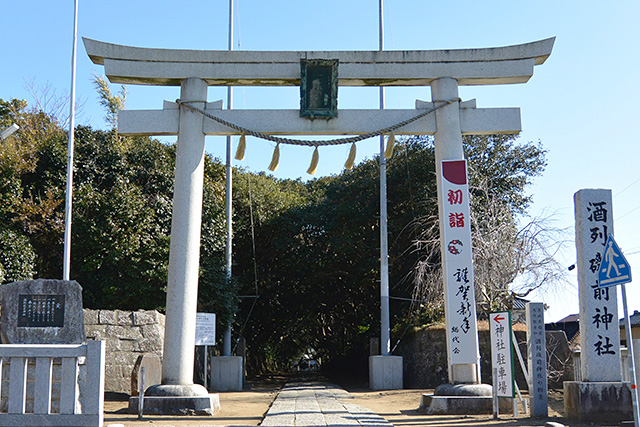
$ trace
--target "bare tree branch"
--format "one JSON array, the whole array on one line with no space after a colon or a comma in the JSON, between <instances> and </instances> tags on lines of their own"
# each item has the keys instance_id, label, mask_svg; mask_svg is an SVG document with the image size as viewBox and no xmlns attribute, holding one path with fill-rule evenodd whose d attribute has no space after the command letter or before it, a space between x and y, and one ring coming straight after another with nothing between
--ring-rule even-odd
<instances>
[{"instance_id":1,"label":"bare tree branch","mask_svg":"<svg viewBox=\"0 0 640 427\"><path fill-rule=\"evenodd\" d=\"M31 96L32 100L29 110L34 113L38 112L42 112L52 118L57 125L64 129L68 129L69 123L69 93L59 94L52 85L48 82L44 84L36 84L35 77L30 80L25 80L24 86ZM81 118L86 100L76 100L76 118Z\"/></svg>"},{"instance_id":2,"label":"bare tree branch","mask_svg":"<svg viewBox=\"0 0 640 427\"><path fill-rule=\"evenodd\" d=\"M501 200L491 187L493 183L491 177L472 176L471 196L471 220L476 298L479 313L512 308L514 296L525 297L535 290L562 286L566 281L565 270L555 258L567 240L566 231L554 227L552 215L531 218L521 215L520 220L526 220L523 226L518 224L517 215L507 202ZM413 299L422 303L414 303L411 310L433 310L432 305L443 305L443 297L439 231L437 218L430 217L417 219L414 226L421 230L412 248L423 255L414 270L414 284Z\"/></svg>"}]
</instances>

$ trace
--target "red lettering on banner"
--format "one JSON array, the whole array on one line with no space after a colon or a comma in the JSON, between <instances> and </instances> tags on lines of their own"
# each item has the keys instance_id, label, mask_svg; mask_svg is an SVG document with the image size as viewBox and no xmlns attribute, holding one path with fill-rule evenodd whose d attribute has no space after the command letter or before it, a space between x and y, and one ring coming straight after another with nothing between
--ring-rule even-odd
<instances>
[{"instance_id":1,"label":"red lettering on banner","mask_svg":"<svg viewBox=\"0 0 640 427\"><path fill-rule=\"evenodd\" d=\"M464 215L463 213L459 213L455 212L457 213L450 213L449 216L449 226L453 228L459 228L464 227L465 223L464 222Z\"/></svg>"}]
</instances>

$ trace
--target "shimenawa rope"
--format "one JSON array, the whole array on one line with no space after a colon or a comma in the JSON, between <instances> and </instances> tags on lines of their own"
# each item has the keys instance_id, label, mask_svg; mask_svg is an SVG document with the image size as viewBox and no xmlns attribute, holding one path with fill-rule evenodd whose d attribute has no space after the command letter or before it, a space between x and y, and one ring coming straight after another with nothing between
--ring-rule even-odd
<instances>
[{"instance_id":1,"label":"shimenawa rope","mask_svg":"<svg viewBox=\"0 0 640 427\"><path fill-rule=\"evenodd\" d=\"M328 146L345 144L349 143L353 144L345 166L348 169L352 169L355 156L355 143L373 137L383 135L390 134L384 156L390 158L393 152L393 146L395 138L394 131L434 112L441 108L454 102L461 102L460 98L450 100L442 100L434 101L434 103L442 102L442 104L426 110L425 111L410 118L387 127L371 132L351 137L328 140L300 140L275 136L252 130L235 124L220 118L204 110L191 105L188 103L204 101L185 100L177 99L176 103L181 106L198 113L223 125L241 133L241 138L235 158L239 160L243 160L246 147L245 136L248 135L277 143L275 148L269 170L274 171L277 169L279 160L279 144L284 144L315 147L311 166L307 173L314 174L317 167L319 154L318 156L317 146Z\"/></svg>"}]
</instances>

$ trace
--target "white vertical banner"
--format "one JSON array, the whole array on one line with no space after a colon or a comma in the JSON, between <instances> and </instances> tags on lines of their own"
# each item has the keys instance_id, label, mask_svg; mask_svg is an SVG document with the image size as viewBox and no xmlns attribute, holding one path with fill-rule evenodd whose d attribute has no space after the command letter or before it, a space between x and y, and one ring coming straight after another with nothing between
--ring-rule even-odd
<instances>
[{"instance_id":1,"label":"white vertical banner","mask_svg":"<svg viewBox=\"0 0 640 427\"><path fill-rule=\"evenodd\" d=\"M445 254L445 294L447 321L447 332L449 359L451 364L477 364L479 360L479 353L472 254L472 240L471 236L469 194L466 164L466 160L454 160L452 161L443 161L441 171L443 211Z\"/></svg>"}]
</instances>

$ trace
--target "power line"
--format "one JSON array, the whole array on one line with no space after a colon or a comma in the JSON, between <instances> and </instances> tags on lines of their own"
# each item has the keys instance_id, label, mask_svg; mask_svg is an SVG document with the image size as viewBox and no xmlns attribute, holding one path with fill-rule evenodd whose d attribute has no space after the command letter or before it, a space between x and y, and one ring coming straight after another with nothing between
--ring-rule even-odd
<instances>
[{"instance_id":1,"label":"power line","mask_svg":"<svg viewBox=\"0 0 640 427\"><path fill-rule=\"evenodd\" d=\"M635 211L639 209L640 209L640 205L638 205L630 211L624 214L619 217L616 218L617 221L621 219Z\"/></svg>"},{"instance_id":2,"label":"power line","mask_svg":"<svg viewBox=\"0 0 640 427\"><path fill-rule=\"evenodd\" d=\"M634 181L634 182L630 184L622 190L615 194L614 196L618 196L619 195L631 187L635 184L639 182L640 182L640 178L639 178Z\"/></svg>"},{"instance_id":3,"label":"power line","mask_svg":"<svg viewBox=\"0 0 640 427\"><path fill-rule=\"evenodd\" d=\"M615 194L614 197L618 196L630 188L637 183L640 182L640 178L638 178L630 184L620 191ZM633 212L640 208L640 205L636 206L636 207L622 215L616 218L616 220L619 220Z\"/></svg>"}]
</instances>

